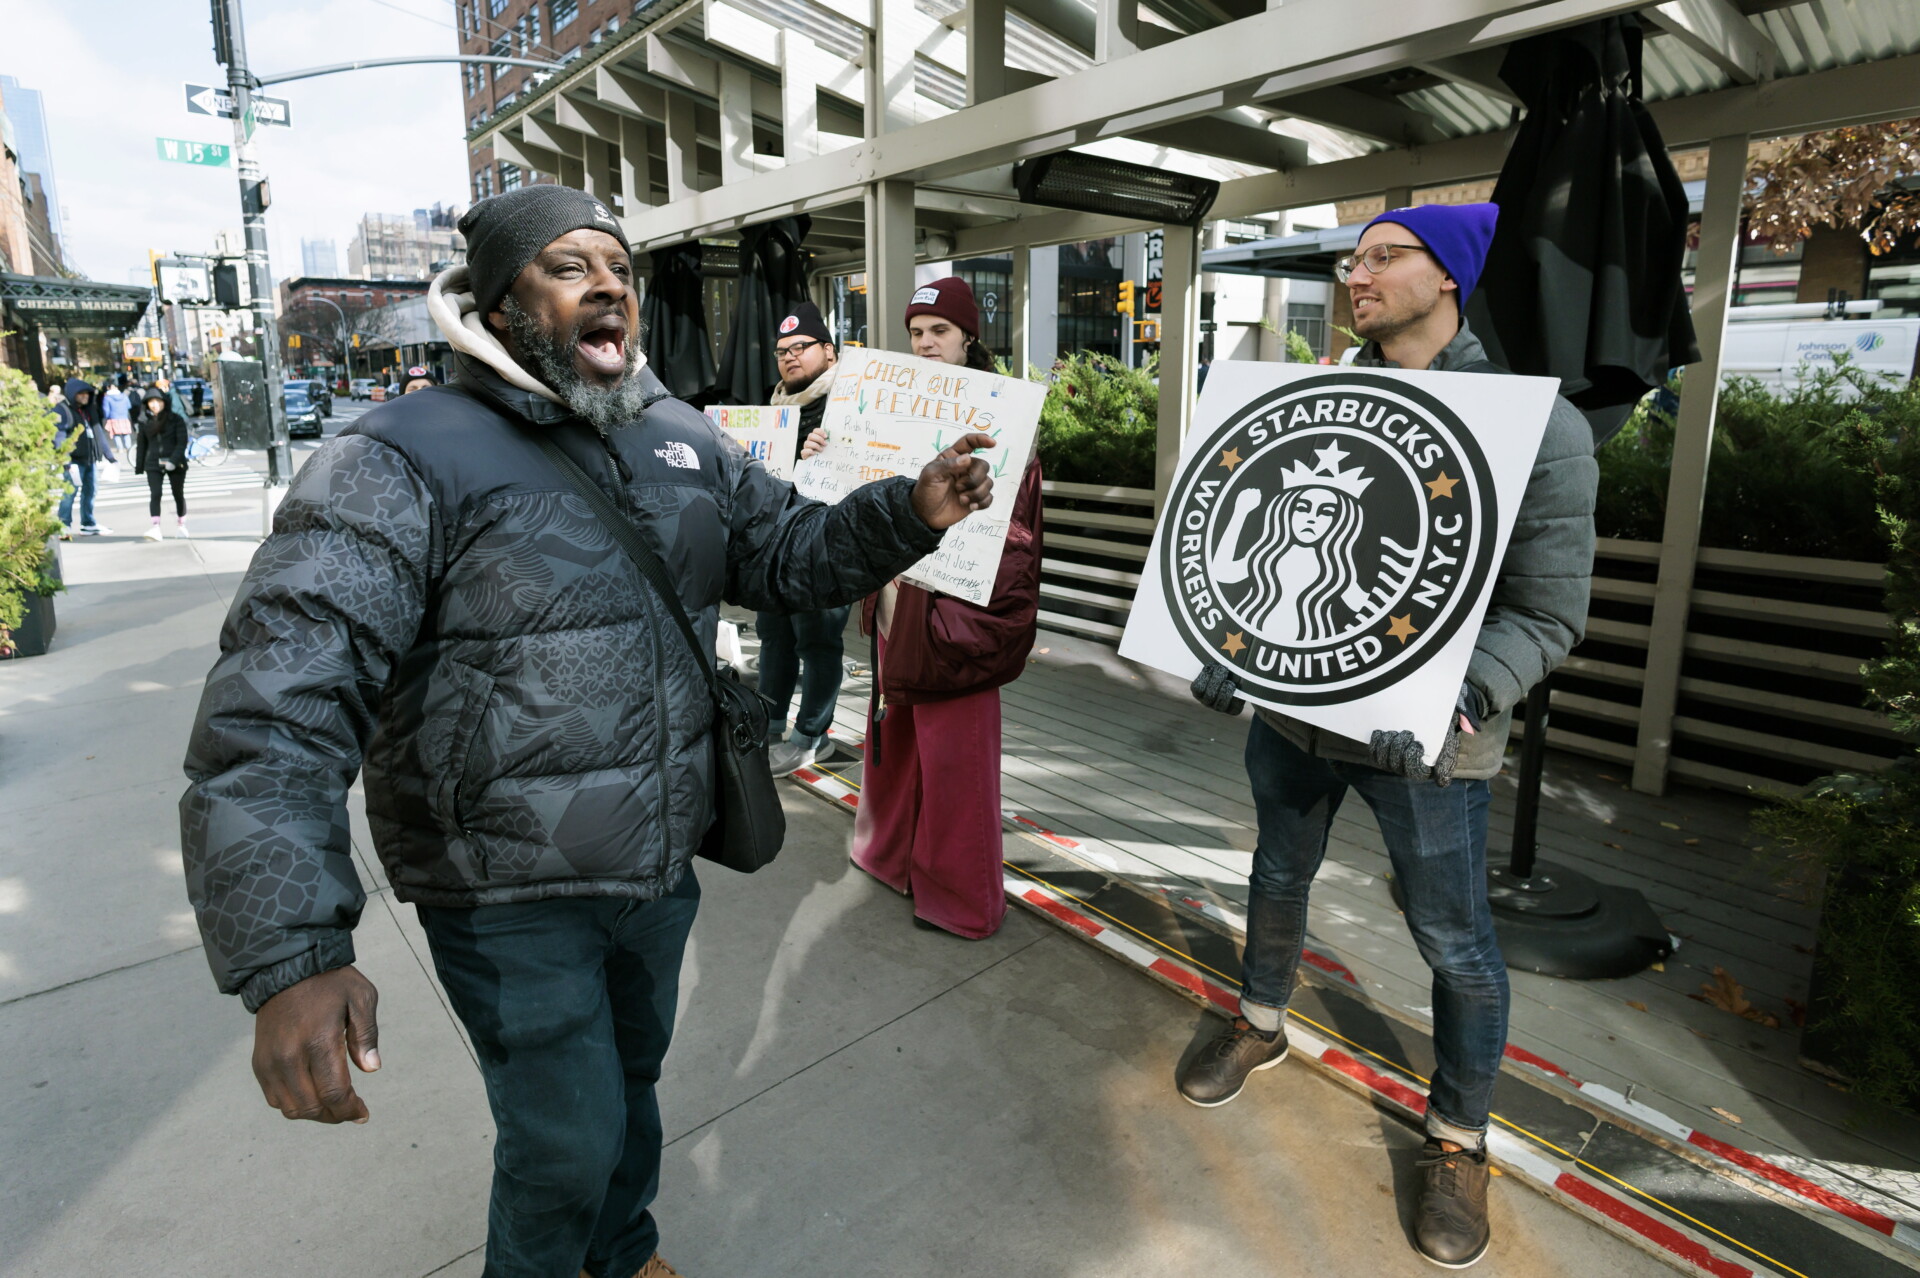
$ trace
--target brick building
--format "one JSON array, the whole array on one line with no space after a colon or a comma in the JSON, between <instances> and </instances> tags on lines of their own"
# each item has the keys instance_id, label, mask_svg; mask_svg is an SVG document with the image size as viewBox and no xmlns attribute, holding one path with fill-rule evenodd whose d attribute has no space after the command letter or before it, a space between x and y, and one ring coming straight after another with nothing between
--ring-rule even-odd
<instances>
[{"instance_id":1,"label":"brick building","mask_svg":"<svg viewBox=\"0 0 1920 1278\"><path fill-rule=\"evenodd\" d=\"M636 12L650 7L656 0L455 0L458 36L462 53L570 62L620 29ZM462 86L469 134L545 82L545 74L531 68L475 64L462 64ZM529 182L552 182L555 175L530 173L496 157L490 145L470 149L470 197L476 201Z\"/></svg>"},{"instance_id":2,"label":"brick building","mask_svg":"<svg viewBox=\"0 0 1920 1278\"><path fill-rule=\"evenodd\" d=\"M429 287L429 280L371 280L348 277L312 277L302 276L283 280L279 288L279 310L283 313L299 308L315 297L323 297L351 311L387 305L415 297L424 297Z\"/></svg>"}]
</instances>

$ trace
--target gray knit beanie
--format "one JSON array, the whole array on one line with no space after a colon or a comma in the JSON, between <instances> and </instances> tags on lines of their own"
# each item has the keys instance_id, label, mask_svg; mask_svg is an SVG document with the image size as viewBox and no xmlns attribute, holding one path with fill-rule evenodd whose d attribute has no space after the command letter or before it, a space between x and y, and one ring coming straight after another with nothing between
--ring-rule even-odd
<instances>
[{"instance_id":1,"label":"gray knit beanie","mask_svg":"<svg viewBox=\"0 0 1920 1278\"><path fill-rule=\"evenodd\" d=\"M584 191L559 185L545 184L522 187L479 201L461 219L457 227L466 240L469 272L478 310L483 317L495 309L523 268L551 242L576 229L593 229L612 235L630 255L631 250L622 228L605 205Z\"/></svg>"}]
</instances>

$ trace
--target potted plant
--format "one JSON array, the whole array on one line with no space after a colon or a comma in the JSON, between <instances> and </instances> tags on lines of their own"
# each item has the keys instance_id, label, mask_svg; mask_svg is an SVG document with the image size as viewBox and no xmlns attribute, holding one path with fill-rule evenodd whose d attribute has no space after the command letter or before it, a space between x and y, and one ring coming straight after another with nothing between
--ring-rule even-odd
<instances>
[{"instance_id":1,"label":"potted plant","mask_svg":"<svg viewBox=\"0 0 1920 1278\"><path fill-rule=\"evenodd\" d=\"M1153 487L1158 405L1157 357L1149 357L1143 366L1135 369L1107 356L1084 352L1060 359L1050 371L1030 370L1029 377L1050 380L1037 431L1036 444L1048 480L1142 488Z\"/></svg>"},{"instance_id":2,"label":"potted plant","mask_svg":"<svg viewBox=\"0 0 1920 1278\"><path fill-rule=\"evenodd\" d=\"M55 419L30 378L16 370L0 369L0 657L40 655L51 640L54 628L53 594L61 588L55 540L61 527L55 511L63 487L61 473L68 446L55 444Z\"/></svg>"},{"instance_id":3,"label":"potted plant","mask_svg":"<svg viewBox=\"0 0 1920 1278\"><path fill-rule=\"evenodd\" d=\"M1892 627L1885 655L1863 670L1867 701L1886 711L1907 742L1901 756L1879 772L1822 777L1799 796L1760 811L1754 823L1793 854L1789 864L1807 881L1825 880L1813 979L1802 1042L1802 1058L1815 1068L1849 1081L1858 1096L1920 1111L1920 897L1920 442L1901 414L1855 410L1829 435L1839 456L1871 479L1879 520L1889 543L1887 601Z\"/></svg>"}]
</instances>

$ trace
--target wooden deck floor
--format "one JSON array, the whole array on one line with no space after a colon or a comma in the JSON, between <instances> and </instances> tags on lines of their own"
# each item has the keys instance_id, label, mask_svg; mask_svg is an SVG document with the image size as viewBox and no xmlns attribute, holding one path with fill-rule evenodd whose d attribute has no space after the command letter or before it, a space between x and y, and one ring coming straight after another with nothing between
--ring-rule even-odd
<instances>
[{"instance_id":1,"label":"wooden deck floor","mask_svg":"<svg viewBox=\"0 0 1920 1278\"><path fill-rule=\"evenodd\" d=\"M1863 1105L1797 1063L1793 1007L1806 999L1816 911L1780 892L1748 823L1749 802L1723 793L1679 786L1662 799L1633 793L1620 769L1556 751L1549 758L1538 833L1541 856L1642 891L1682 945L1662 969L1615 981L1575 982L1515 971L1510 1041L1585 1080L1613 1088L1715 1138L1778 1158L1817 1182L1864 1181L1911 1207L1908 1222L1920 1224L1920 1121ZM1241 759L1248 719L1227 719L1194 704L1180 681L1122 660L1111 646L1043 631L1025 676L1004 691L1004 805L1080 842L1077 855L1146 884L1169 886L1243 909L1256 820ZM1427 971L1390 899L1383 842L1365 804L1351 796L1339 814L1311 906L1310 938L1347 964L1383 1006L1421 1009L1430 1004ZM1756 1006L1780 1019L1774 1030L1690 997L1715 978L1723 968ZM1507 851L1515 788L1510 772L1495 780L1491 843L1496 860ZM845 681L835 731L863 732L868 681L856 674ZM864 657L866 646L849 632L849 657Z\"/></svg>"}]
</instances>

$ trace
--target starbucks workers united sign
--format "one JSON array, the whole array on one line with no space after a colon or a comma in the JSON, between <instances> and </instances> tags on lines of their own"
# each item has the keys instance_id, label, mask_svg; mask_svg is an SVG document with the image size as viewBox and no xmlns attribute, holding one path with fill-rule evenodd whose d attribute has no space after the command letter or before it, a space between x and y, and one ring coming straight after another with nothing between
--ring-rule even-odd
<instances>
[{"instance_id":1,"label":"starbucks workers united sign","mask_svg":"<svg viewBox=\"0 0 1920 1278\"><path fill-rule=\"evenodd\" d=\"M1556 391L1551 379L1230 362L1214 365L1159 524L1121 653L1189 678L1207 660L1232 668L1244 695L1261 704L1361 741L1375 729L1411 729L1432 748L1441 741Z\"/></svg>"}]
</instances>

